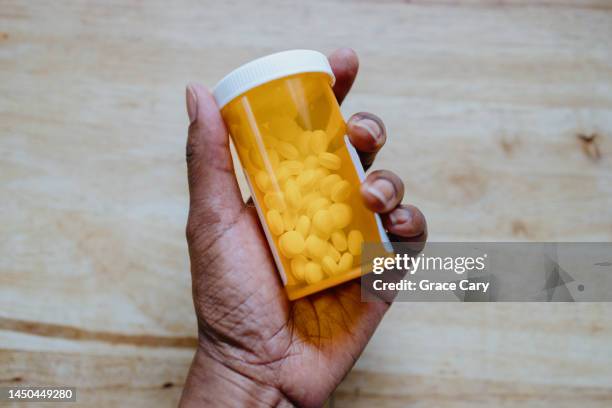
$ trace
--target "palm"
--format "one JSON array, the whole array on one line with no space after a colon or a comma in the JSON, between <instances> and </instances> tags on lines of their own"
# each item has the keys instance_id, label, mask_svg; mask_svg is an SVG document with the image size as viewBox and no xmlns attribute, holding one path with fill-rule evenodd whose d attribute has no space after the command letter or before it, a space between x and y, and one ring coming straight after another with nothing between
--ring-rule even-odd
<instances>
[{"instance_id":1,"label":"palm","mask_svg":"<svg viewBox=\"0 0 612 408\"><path fill-rule=\"evenodd\" d=\"M206 281L207 274L194 271L194 293L201 334L205 342L221 338L228 344L239 345L238 352L233 351L230 362L236 370L244 370L246 365L266 368L273 378L269 378L293 400L309 404L321 402L342 378L362 351L384 312L384 304L360 302L360 285L356 282L290 303L285 295L254 208L248 206L220 236L206 237L204 242L191 246L198 252L197 256L204 261L199 265L206 268L214 267L224 280ZM223 246L214 243L223 241Z\"/></svg>"}]
</instances>

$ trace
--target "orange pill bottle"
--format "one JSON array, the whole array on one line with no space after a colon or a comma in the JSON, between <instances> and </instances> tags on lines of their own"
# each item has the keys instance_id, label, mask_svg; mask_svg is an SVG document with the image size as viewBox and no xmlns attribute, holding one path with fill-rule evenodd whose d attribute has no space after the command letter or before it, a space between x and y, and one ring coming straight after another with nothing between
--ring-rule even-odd
<instances>
[{"instance_id":1,"label":"orange pill bottle","mask_svg":"<svg viewBox=\"0 0 612 408\"><path fill-rule=\"evenodd\" d=\"M346 126L332 88L335 79L327 58L319 52L307 50L292 50L274 54L251 61L228 74L215 87L213 93L230 134L246 176L261 223L289 298L294 300L361 276L362 243L382 243L388 240L379 217L365 208L359 193L359 186L365 175L356 152L345 134Z\"/></svg>"}]
</instances>

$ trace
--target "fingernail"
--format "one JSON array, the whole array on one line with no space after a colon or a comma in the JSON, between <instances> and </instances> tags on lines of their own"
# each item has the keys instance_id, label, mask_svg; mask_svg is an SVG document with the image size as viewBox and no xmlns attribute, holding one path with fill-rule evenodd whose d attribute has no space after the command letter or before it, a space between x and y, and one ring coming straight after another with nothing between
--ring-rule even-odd
<instances>
[{"instance_id":1,"label":"fingernail","mask_svg":"<svg viewBox=\"0 0 612 408\"><path fill-rule=\"evenodd\" d=\"M193 89L191 84L188 84L186 88L186 101L187 111L189 118L191 124L195 121L197 114L197 97L195 92Z\"/></svg>"},{"instance_id":2,"label":"fingernail","mask_svg":"<svg viewBox=\"0 0 612 408\"><path fill-rule=\"evenodd\" d=\"M382 144L383 140L382 130L381 130L379 125L374 120L367 118L362 118L353 123L354 125L366 131L374 140L377 145Z\"/></svg>"},{"instance_id":3,"label":"fingernail","mask_svg":"<svg viewBox=\"0 0 612 408\"><path fill-rule=\"evenodd\" d=\"M393 225L400 225L409 223L412 219L412 215L408 209L404 208L398 208L390 213L389 215L389 219Z\"/></svg>"},{"instance_id":4,"label":"fingernail","mask_svg":"<svg viewBox=\"0 0 612 408\"><path fill-rule=\"evenodd\" d=\"M395 189L393 184L388 180L383 178L379 178L374 181L367 187L366 191L375 196L384 206L395 197Z\"/></svg>"}]
</instances>

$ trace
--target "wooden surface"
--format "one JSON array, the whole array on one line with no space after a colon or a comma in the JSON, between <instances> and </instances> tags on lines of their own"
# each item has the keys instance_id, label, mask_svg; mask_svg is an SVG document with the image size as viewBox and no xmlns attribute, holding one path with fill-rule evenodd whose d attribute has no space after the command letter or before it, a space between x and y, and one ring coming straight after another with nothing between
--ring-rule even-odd
<instances>
[{"instance_id":1,"label":"wooden surface","mask_svg":"<svg viewBox=\"0 0 612 408\"><path fill-rule=\"evenodd\" d=\"M51 1L45 2L0 0L0 386L11 384L72 385L78 387L79 406L172 406L178 398L195 342L184 227L187 205L184 156L185 132L184 85L193 79L211 85L235 66L255 57L288 48L311 48L329 52L342 45L355 48L363 61L357 84L343 107L346 116L363 109L377 113L386 121L390 140L375 167L396 170L406 182L407 200L420 206L428 217L432 240L499 240L612 241L612 2L608 0L520 1L339 1L281 2ZM612 406L612 307L608 304L405 304L395 304L357 364L335 394L335 407Z\"/></svg>"}]
</instances>

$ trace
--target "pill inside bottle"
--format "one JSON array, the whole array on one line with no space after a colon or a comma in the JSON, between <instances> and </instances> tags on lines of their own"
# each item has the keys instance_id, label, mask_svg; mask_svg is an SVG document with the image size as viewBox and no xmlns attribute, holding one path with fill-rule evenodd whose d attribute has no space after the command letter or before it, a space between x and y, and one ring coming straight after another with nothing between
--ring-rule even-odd
<instances>
[{"instance_id":1,"label":"pill inside bottle","mask_svg":"<svg viewBox=\"0 0 612 408\"><path fill-rule=\"evenodd\" d=\"M378 216L366 209L359 195L359 186L363 176L363 171L354 150L345 135L346 126L331 87L335 79L326 57L316 51L293 50L270 55L246 64L227 75L214 89L214 95L231 136L251 190L261 223L289 298L293 300L361 276L361 260L364 243L380 243L387 240Z\"/></svg>"}]
</instances>

